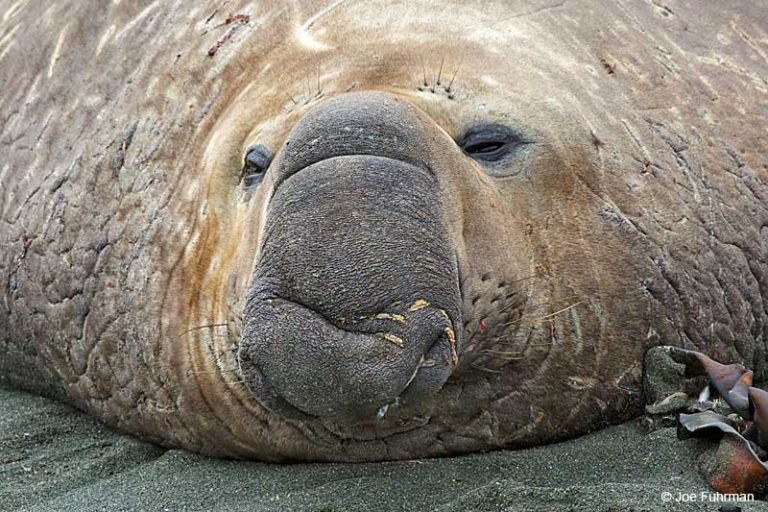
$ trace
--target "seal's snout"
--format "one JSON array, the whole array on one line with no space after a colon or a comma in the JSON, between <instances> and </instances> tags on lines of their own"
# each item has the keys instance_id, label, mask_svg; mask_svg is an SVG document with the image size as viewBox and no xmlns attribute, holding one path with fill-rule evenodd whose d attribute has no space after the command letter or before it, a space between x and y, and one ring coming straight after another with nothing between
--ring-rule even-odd
<instances>
[{"instance_id":1,"label":"seal's snout","mask_svg":"<svg viewBox=\"0 0 768 512\"><path fill-rule=\"evenodd\" d=\"M433 395L444 385L458 361L457 326L461 326L459 279L454 247L443 215L436 172L420 163L430 157L407 149L420 146L420 121L404 103L380 93L344 96L314 110L298 123L275 160L275 190L270 202L245 313L239 356L243 378L258 400L269 409L291 417L326 416L370 419L396 405L414 404Z\"/></svg>"},{"instance_id":2,"label":"seal's snout","mask_svg":"<svg viewBox=\"0 0 768 512\"><path fill-rule=\"evenodd\" d=\"M302 305L279 298L251 297L244 336L251 341L241 353L241 364L248 385L265 406L286 416L296 418L311 416L343 416L369 420L392 405L399 405L420 400L437 392L448 377L457 359L453 327L445 312L418 300L403 310L398 303L391 310L404 313L385 312L342 320L343 327L330 322L320 314Z\"/></svg>"}]
</instances>

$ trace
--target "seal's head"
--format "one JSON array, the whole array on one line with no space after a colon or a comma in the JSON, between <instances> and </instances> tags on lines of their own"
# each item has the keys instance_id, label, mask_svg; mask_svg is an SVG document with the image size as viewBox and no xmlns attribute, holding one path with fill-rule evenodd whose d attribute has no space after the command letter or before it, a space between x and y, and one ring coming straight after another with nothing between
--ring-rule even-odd
<instances>
[{"instance_id":1,"label":"seal's head","mask_svg":"<svg viewBox=\"0 0 768 512\"><path fill-rule=\"evenodd\" d=\"M249 415L268 419L267 445L274 443L278 457L358 459L411 457L542 441L567 435L586 420L570 416L598 382L592 372L601 320L587 313L595 283L590 270L605 266L606 257L592 257L599 229L580 230L593 214L588 186L575 187L592 179L598 148L579 114L580 100L547 78L553 67L570 64L569 56L550 51L535 55L507 43L488 44L489 32L459 39L441 38L440 61L418 62L427 51L366 36L354 53L328 35L320 44L300 27L297 44L279 64L285 75L311 77L308 97L295 96L289 83L264 90L265 80L255 73L213 132L207 154L220 205L203 219L205 269L194 269L198 304L209 302L217 313L190 320L187 326L229 324L225 369ZM202 275L219 280L221 289L200 283ZM619 251L609 257L612 265L627 257ZM508 45L516 55L497 53ZM373 54L383 57L373 65L368 61ZM628 372L631 363L612 371Z\"/></svg>"},{"instance_id":2,"label":"seal's head","mask_svg":"<svg viewBox=\"0 0 768 512\"><path fill-rule=\"evenodd\" d=\"M313 457L317 448L338 458L408 457L506 443L495 431L496 413L488 413L489 400L515 402L510 393L524 393L521 418L509 430L540 425L547 404L533 397L557 388L548 384L537 390L525 388L542 379L538 366L551 357L547 337L569 335L557 329L554 334L533 319L578 302L547 285L545 260L536 258L538 216L545 207L534 197L544 189L570 188L574 178L563 178L573 164L589 170L596 152L587 131L567 118L553 101L545 111L538 105L533 116L524 114L530 103L495 87L479 67L489 50L479 47L462 53L476 59L423 82L422 73L402 78L403 87L381 86L392 78L416 71L398 56L352 87L340 76L304 105L253 118L248 109L266 104L263 96L254 93L239 101L238 120L252 122L237 154L240 179L232 218L237 233L231 257L222 257L214 272L228 285L220 295L228 315L237 314L239 337L230 349L236 360L240 393L274 423L311 440ZM222 139L231 135L230 129L220 131L210 145L219 155ZM228 323L211 317L190 322L192 326ZM558 281L570 274L581 280L578 260ZM571 316L581 330L590 331L590 322ZM380 453L380 444L394 441L389 456ZM536 125L548 109L556 121ZM519 414L516 404L503 406L511 414ZM443 443L437 436L455 436L457 441ZM280 95L280 107L294 100ZM572 140L565 149L558 146L563 138ZM283 444L296 447L296 440L282 439ZM210 296L211 290L203 285L200 294ZM435 445L424 450L425 436ZM579 353L564 357L577 362Z\"/></svg>"},{"instance_id":3,"label":"seal's head","mask_svg":"<svg viewBox=\"0 0 768 512\"><path fill-rule=\"evenodd\" d=\"M207 131L200 186L188 188L196 222L169 296L183 314L165 325L189 333L168 358L185 380L194 375L195 385L185 389L182 406L199 417L187 422L210 439L197 450L263 458L355 460L427 456L539 443L568 437L636 414L640 409L640 362L646 346L676 332L669 318L681 292L656 241L666 221L639 223L643 206L667 197L675 182L666 177L643 178L651 165L635 157L638 145L654 137L644 117L619 107L629 101L597 54L564 35L579 25L561 27L544 14L509 18L498 26L507 8L500 4L483 13L469 4L426 15L415 5L392 13L385 4L337 2L311 15L277 13L263 23L291 27L285 39L268 44L255 36L230 54L220 51L227 103ZM675 162L676 154L665 154L654 161Z\"/></svg>"}]
</instances>

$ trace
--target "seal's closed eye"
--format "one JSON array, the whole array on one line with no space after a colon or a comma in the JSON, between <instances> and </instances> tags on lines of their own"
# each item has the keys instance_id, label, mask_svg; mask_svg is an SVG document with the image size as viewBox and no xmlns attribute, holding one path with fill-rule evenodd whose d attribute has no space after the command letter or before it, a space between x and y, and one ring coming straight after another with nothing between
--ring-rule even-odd
<instances>
[{"instance_id":1,"label":"seal's closed eye","mask_svg":"<svg viewBox=\"0 0 768 512\"><path fill-rule=\"evenodd\" d=\"M522 146L530 143L519 134L507 126L492 124L475 126L469 129L464 136L458 139L457 143L468 156L483 163L488 164L499 162L512 155Z\"/></svg>"},{"instance_id":2,"label":"seal's closed eye","mask_svg":"<svg viewBox=\"0 0 768 512\"><path fill-rule=\"evenodd\" d=\"M241 172L241 178L243 186L245 189L256 187L262 180L272 160L272 155L270 150L266 147L260 144L256 144L249 147L245 155L243 168Z\"/></svg>"}]
</instances>

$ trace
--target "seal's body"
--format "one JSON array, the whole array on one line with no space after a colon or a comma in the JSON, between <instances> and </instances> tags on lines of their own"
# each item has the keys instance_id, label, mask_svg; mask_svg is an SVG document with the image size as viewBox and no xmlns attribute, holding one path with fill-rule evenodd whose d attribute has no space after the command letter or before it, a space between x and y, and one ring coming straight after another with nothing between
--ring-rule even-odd
<instances>
[{"instance_id":1,"label":"seal's body","mask_svg":"<svg viewBox=\"0 0 768 512\"><path fill-rule=\"evenodd\" d=\"M66 400L119 429L152 441L214 455L279 460L378 460L441 455L549 442L630 418L641 411L641 358L648 347L664 343L705 351L720 361L739 360L765 378L766 290L768 55L763 11L757 2L730 7L627 3L529 4L334 2L227 4L231 17L199 2L65 2L50 6L23 0L6 2L0 28L1 132L0 219L0 376L2 382Z\"/></svg>"}]
</instances>

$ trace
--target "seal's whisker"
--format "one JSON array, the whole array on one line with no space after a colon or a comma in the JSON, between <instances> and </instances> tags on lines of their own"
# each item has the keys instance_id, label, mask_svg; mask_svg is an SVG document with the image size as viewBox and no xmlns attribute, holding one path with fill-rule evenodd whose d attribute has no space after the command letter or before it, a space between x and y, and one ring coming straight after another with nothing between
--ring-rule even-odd
<instances>
[{"instance_id":1,"label":"seal's whisker","mask_svg":"<svg viewBox=\"0 0 768 512\"><path fill-rule=\"evenodd\" d=\"M525 281L539 277L539 275L535 273L534 273L524 277L511 281L512 284L517 283Z\"/></svg>"},{"instance_id":2,"label":"seal's whisker","mask_svg":"<svg viewBox=\"0 0 768 512\"><path fill-rule=\"evenodd\" d=\"M229 325L226 323L220 323L218 324L210 324L193 327L183 332L182 334L186 334L193 331L208 328L220 327Z\"/></svg>"},{"instance_id":3,"label":"seal's whisker","mask_svg":"<svg viewBox=\"0 0 768 512\"><path fill-rule=\"evenodd\" d=\"M527 302L514 302L506 306L498 311L498 314L504 313L506 311L514 307L524 308L527 307L532 308L536 308L544 306L551 304L552 300L545 301L533 303ZM578 297L578 295L568 296L569 297L558 298L558 300L570 300L574 299ZM504 326L509 325L514 322L509 322L502 324Z\"/></svg>"},{"instance_id":4,"label":"seal's whisker","mask_svg":"<svg viewBox=\"0 0 768 512\"><path fill-rule=\"evenodd\" d=\"M569 310L574 308L579 305L583 303L584 300L573 303L566 307L552 313L532 318L521 318L502 324L502 326L508 326L518 324L538 324L543 323L546 321L551 321L552 318Z\"/></svg>"},{"instance_id":5,"label":"seal's whisker","mask_svg":"<svg viewBox=\"0 0 768 512\"><path fill-rule=\"evenodd\" d=\"M441 81L442 72L445 58L444 55L441 59L440 65L436 80L436 85L440 85L440 79Z\"/></svg>"},{"instance_id":6,"label":"seal's whisker","mask_svg":"<svg viewBox=\"0 0 768 512\"><path fill-rule=\"evenodd\" d=\"M476 369L490 373L498 374L502 372L474 364L470 365Z\"/></svg>"},{"instance_id":7,"label":"seal's whisker","mask_svg":"<svg viewBox=\"0 0 768 512\"><path fill-rule=\"evenodd\" d=\"M525 357L524 352L517 352L501 351L495 350L488 349L479 351L482 353L485 353L502 356L507 356L512 359L521 359Z\"/></svg>"},{"instance_id":8,"label":"seal's whisker","mask_svg":"<svg viewBox=\"0 0 768 512\"><path fill-rule=\"evenodd\" d=\"M525 306L525 302L513 302L502 308L498 311L498 314L504 313L510 309L515 308L519 308Z\"/></svg>"},{"instance_id":9,"label":"seal's whisker","mask_svg":"<svg viewBox=\"0 0 768 512\"><path fill-rule=\"evenodd\" d=\"M488 344L497 345L520 345L524 343L520 338L516 339L513 337L507 337L503 338L499 337L498 339ZM524 345L525 349L532 347L548 347L552 345L549 343L525 343Z\"/></svg>"},{"instance_id":10,"label":"seal's whisker","mask_svg":"<svg viewBox=\"0 0 768 512\"><path fill-rule=\"evenodd\" d=\"M505 363L513 361L522 361L528 359L528 357L524 355L520 354L521 355L509 356L496 356L494 360L497 361L505 362Z\"/></svg>"},{"instance_id":11,"label":"seal's whisker","mask_svg":"<svg viewBox=\"0 0 768 512\"><path fill-rule=\"evenodd\" d=\"M436 91L437 73L433 73L433 80L430 88L430 92L435 93Z\"/></svg>"},{"instance_id":12,"label":"seal's whisker","mask_svg":"<svg viewBox=\"0 0 768 512\"><path fill-rule=\"evenodd\" d=\"M463 62L463 60L459 62L459 63L454 71L454 72L451 78L447 87L446 88L446 92L451 92L451 88Z\"/></svg>"},{"instance_id":13,"label":"seal's whisker","mask_svg":"<svg viewBox=\"0 0 768 512\"><path fill-rule=\"evenodd\" d=\"M509 281L504 284L514 284L529 280L537 277L539 276L535 273L527 276L510 281Z\"/></svg>"},{"instance_id":14,"label":"seal's whisker","mask_svg":"<svg viewBox=\"0 0 768 512\"><path fill-rule=\"evenodd\" d=\"M580 305L585 301L581 300L570 305L555 312L539 317L524 321L523 323L539 323L544 320L550 319L558 315L574 308Z\"/></svg>"}]
</instances>

